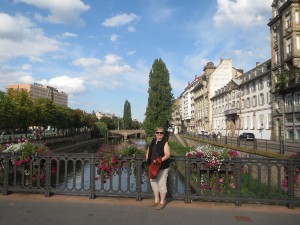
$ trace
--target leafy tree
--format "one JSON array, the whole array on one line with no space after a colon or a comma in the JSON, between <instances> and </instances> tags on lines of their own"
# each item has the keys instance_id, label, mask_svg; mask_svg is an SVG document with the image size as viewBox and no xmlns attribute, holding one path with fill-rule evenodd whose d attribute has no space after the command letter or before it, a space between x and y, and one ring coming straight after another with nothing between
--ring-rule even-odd
<instances>
[{"instance_id":1,"label":"leafy tree","mask_svg":"<svg viewBox=\"0 0 300 225\"><path fill-rule=\"evenodd\" d=\"M160 59L156 59L153 64L149 74L148 104L146 109L145 118L143 125L144 130L148 136L152 136L154 133L156 127L161 127L168 128L171 122L172 118L173 106L174 98L172 92L172 88L170 84L169 72L164 62Z\"/></svg>"},{"instance_id":2,"label":"leafy tree","mask_svg":"<svg viewBox=\"0 0 300 225\"><path fill-rule=\"evenodd\" d=\"M106 133L107 135L108 129L106 123L102 122L96 122L94 125L93 132L93 136L96 137L105 137Z\"/></svg>"},{"instance_id":3,"label":"leafy tree","mask_svg":"<svg viewBox=\"0 0 300 225\"><path fill-rule=\"evenodd\" d=\"M112 130L115 129L115 125L112 118L105 116L103 116L100 120L100 122L102 122L106 124L108 130Z\"/></svg>"},{"instance_id":4,"label":"leafy tree","mask_svg":"<svg viewBox=\"0 0 300 225\"><path fill-rule=\"evenodd\" d=\"M94 113L90 114L89 112L88 115L87 113L84 119L84 123L87 128L92 128L95 123L98 122L98 119Z\"/></svg>"},{"instance_id":5,"label":"leafy tree","mask_svg":"<svg viewBox=\"0 0 300 225\"><path fill-rule=\"evenodd\" d=\"M54 116L56 115L56 111L55 107L53 103L50 99L40 98L34 100L33 107L32 112L33 110L33 121L32 125L44 128L45 129L49 126L54 125L54 126L58 123L54 120L58 117Z\"/></svg>"},{"instance_id":6,"label":"leafy tree","mask_svg":"<svg viewBox=\"0 0 300 225\"><path fill-rule=\"evenodd\" d=\"M132 123L132 129L140 129L141 127L141 123L139 121L135 120L133 120Z\"/></svg>"},{"instance_id":7,"label":"leafy tree","mask_svg":"<svg viewBox=\"0 0 300 225\"><path fill-rule=\"evenodd\" d=\"M131 110L131 106L129 101L127 99L124 104L123 118L124 128L125 129L131 129L132 125Z\"/></svg>"},{"instance_id":8,"label":"leafy tree","mask_svg":"<svg viewBox=\"0 0 300 225\"><path fill-rule=\"evenodd\" d=\"M33 102L28 91L24 90L20 90L8 89L7 94L4 99L3 104L3 108L5 111L5 116L4 116L6 128L10 128L12 132L13 137L14 135L14 130L18 128L27 131L28 127L32 124L32 108Z\"/></svg>"},{"instance_id":9,"label":"leafy tree","mask_svg":"<svg viewBox=\"0 0 300 225\"><path fill-rule=\"evenodd\" d=\"M83 127L84 125L84 120L85 112L79 109L75 109L74 111L73 109L74 118L73 116L74 120L73 121L73 125L76 130Z\"/></svg>"},{"instance_id":10,"label":"leafy tree","mask_svg":"<svg viewBox=\"0 0 300 225\"><path fill-rule=\"evenodd\" d=\"M15 106L14 106L12 101L10 101L9 97L7 94L3 93L1 93L0 98L0 128L5 129L10 129L14 128L16 124L14 124L14 114L16 111Z\"/></svg>"}]
</instances>

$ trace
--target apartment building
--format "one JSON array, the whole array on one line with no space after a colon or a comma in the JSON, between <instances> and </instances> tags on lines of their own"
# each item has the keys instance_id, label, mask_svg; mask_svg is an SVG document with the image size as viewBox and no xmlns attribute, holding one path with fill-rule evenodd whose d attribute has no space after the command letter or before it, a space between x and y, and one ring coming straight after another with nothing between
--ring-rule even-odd
<instances>
[{"instance_id":1,"label":"apartment building","mask_svg":"<svg viewBox=\"0 0 300 225\"><path fill-rule=\"evenodd\" d=\"M270 140L272 132L272 100L271 89L272 85L271 78L271 60L268 60L261 64L257 63L255 67L237 78L238 79L232 79L227 85L216 91L214 96L211 99L213 109L212 110L212 120L213 126L212 130L216 133L220 133L227 136L236 137L245 132L249 132L254 133L257 138L266 139Z\"/></svg>"},{"instance_id":2,"label":"apartment building","mask_svg":"<svg viewBox=\"0 0 300 225\"><path fill-rule=\"evenodd\" d=\"M300 140L300 14L300 4L298 0L274 0L272 4L272 18L268 24L270 28L271 40L271 57L272 61L271 66L272 76L273 80L272 84L273 104L273 128L272 139L277 140Z\"/></svg>"},{"instance_id":3,"label":"apartment building","mask_svg":"<svg viewBox=\"0 0 300 225\"><path fill-rule=\"evenodd\" d=\"M113 113L105 113L98 111L94 113L96 114L95 115L98 119L99 120L103 117L107 117L111 119L112 119L117 116Z\"/></svg>"},{"instance_id":4,"label":"apartment building","mask_svg":"<svg viewBox=\"0 0 300 225\"><path fill-rule=\"evenodd\" d=\"M238 70L232 67L232 59L221 59L219 65L215 66L213 62L208 62L204 69L203 68L204 73L199 76L196 75L194 80L188 83L188 85L177 99L175 107L175 111L178 111L173 113L173 127L175 131L181 132L194 132L199 133L202 131L211 131L212 125L212 105L210 100L213 96L212 92L213 93L218 89L226 85L232 78L236 78L242 74L241 70ZM181 123L178 122L180 117Z\"/></svg>"},{"instance_id":5,"label":"apartment building","mask_svg":"<svg viewBox=\"0 0 300 225\"><path fill-rule=\"evenodd\" d=\"M203 68L204 73L197 78L197 83L192 91L194 94L194 102L195 108L194 106L195 116L195 132L199 133L203 131L211 132L212 128L212 108L211 99L216 91L227 84L230 80L239 76L242 74L241 70L235 69L232 65L232 59L221 59L219 65L215 66L212 62L208 62L204 69Z\"/></svg>"},{"instance_id":6,"label":"apartment building","mask_svg":"<svg viewBox=\"0 0 300 225\"><path fill-rule=\"evenodd\" d=\"M68 106L68 96L66 93L62 92L60 92L55 88L48 86L44 86L40 84L36 83L32 84L19 84L9 85L8 84L7 89L18 89L16 90L22 89L26 90L29 92L30 92L32 98L46 98L50 99L53 103L60 105Z\"/></svg>"},{"instance_id":7,"label":"apartment building","mask_svg":"<svg viewBox=\"0 0 300 225\"><path fill-rule=\"evenodd\" d=\"M194 94L192 91L197 83L197 77L196 75L193 81L188 83L188 85L178 99L178 102L180 102L181 106L179 107L181 112L181 128L177 129L183 132L193 132L195 129L195 121L194 98ZM173 120L174 122L174 117Z\"/></svg>"}]
</instances>

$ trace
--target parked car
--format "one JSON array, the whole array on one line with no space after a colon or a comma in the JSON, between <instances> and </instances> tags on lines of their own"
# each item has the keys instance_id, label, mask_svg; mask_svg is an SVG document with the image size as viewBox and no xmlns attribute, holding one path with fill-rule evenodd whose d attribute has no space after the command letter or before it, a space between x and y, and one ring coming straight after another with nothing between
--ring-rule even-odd
<instances>
[{"instance_id":1,"label":"parked car","mask_svg":"<svg viewBox=\"0 0 300 225\"><path fill-rule=\"evenodd\" d=\"M252 133L242 133L239 137L240 140L250 141L254 141L255 139L255 135Z\"/></svg>"}]
</instances>

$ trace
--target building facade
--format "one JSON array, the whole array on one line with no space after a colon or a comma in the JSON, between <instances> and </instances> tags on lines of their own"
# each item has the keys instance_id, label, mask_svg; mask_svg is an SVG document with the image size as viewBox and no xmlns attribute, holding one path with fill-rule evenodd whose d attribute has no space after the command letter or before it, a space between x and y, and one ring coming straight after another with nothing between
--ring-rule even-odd
<instances>
[{"instance_id":1,"label":"building facade","mask_svg":"<svg viewBox=\"0 0 300 225\"><path fill-rule=\"evenodd\" d=\"M272 90L273 98L273 128L272 139L277 140L300 140L300 60L300 4L298 0L274 0L272 4L272 18L268 24L270 28L271 40L271 56L272 62L271 66L273 82Z\"/></svg>"},{"instance_id":2,"label":"building facade","mask_svg":"<svg viewBox=\"0 0 300 225\"><path fill-rule=\"evenodd\" d=\"M68 96L66 93L62 92L60 92L55 88L48 86L44 86L40 84L35 83L33 84L19 84L9 85L8 84L7 89L18 89L16 90L22 89L26 90L31 93L30 94L32 98L45 98L49 99L54 103L59 105L68 106Z\"/></svg>"},{"instance_id":3,"label":"building facade","mask_svg":"<svg viewBox=\"0 0 300 225\"><path fill-rule=\"evenodd\" d=\"M227 84L230 80L239 76L242 74L240 70L235 69L232 65L232 59L221 59L219 66L214 66L213 62L208 62L204 69L203 68L204 74L203 74L197 78L197 83L194 88L192 92L194 92L194 101L195 127L194 131L197 133L206 132L210 132L212 129L212 108L211 99L216 91Z\"/></svg>"},{"instance_id":4,"label":"building facade","mask_svg":"<svg viewBox=\"0 0 300 225\"><path fill-rule=\"evenodd\" d=\"M236 137L240 135L241 133L246 132L254 133L257 138L270 140L272 132L272 104L271 85L272 87L271 78L271 60L268 60L261 64L257 63L255 68L252 69L240 76L236 79L232 79L227 85L216 91L214 97L211 98L213 108L212 111L213 131L216 133L220 133L227 136Z\"/></svg>"}]
</instances>

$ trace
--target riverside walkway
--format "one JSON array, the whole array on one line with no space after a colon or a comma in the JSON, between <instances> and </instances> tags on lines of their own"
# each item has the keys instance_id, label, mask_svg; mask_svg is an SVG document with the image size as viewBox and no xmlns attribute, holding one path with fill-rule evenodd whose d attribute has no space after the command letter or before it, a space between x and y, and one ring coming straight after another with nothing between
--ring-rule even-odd
<instances>
[{"instance_id":1,"label":"riverside walkway","mask_svg":"<svg viewBox=\"0 0 300 225\"><path fill-rule=\"evenodd\" d=\"M155 210L155 208L149 207L153 200L151 199L145 199L141 201L135 201L134 199L120 198L112 198L106 197L91 199L81 196L67 196L55 195L48 198L40 194L13 194L9 195L0 195L0 225L27 225L36 224L51 225L55 224L72 225L149 225L164 225L168 224L175 225L239 225L243 224L264 225L280 225L284 224L293 225L300 225L300 208L290 209L284 206L265 205L257 204L244 204L241 206L236 206L231 203L223 203L195 201L190 204L187 204L181 201L169 201L163 210Z\"/></svg>"}]
</instances>

